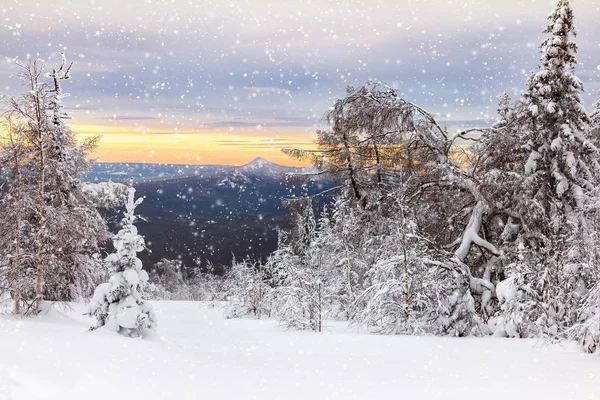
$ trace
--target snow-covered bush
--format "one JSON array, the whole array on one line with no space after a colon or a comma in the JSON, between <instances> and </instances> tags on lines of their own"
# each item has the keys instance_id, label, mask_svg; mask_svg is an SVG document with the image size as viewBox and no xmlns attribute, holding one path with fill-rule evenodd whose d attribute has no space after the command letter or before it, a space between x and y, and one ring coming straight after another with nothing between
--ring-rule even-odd
<instances>
[{"instance_id":1,"label":"snow-covered bush","mask_svg":"<svg viewBox=\"0 0 600 400\"><path fill-rule=\"evenodd\" d=\"M224 276L216 275L213 265L209 264L207 269L201 269L200 264L197 260L197 268L188 268L184 266L180 260L171 260L163 259L155 264L149 274L151 283L148 287L145 292L148 298L154 300L161 300L222 302L226 300L227 292L231 286Z\"/></svg>"},{"instance_id":2,"label":"snow-covered bush","mask_svg":"<svg viewBox=\"0 0 600 400\"><path fill-rule=\"evenodd\" d=\"M134 200L135 189L130 187L122 224L122 228L113 239L115 252L107 256L105 261L112 275L107 283L103 283L97 287L90 305L90 314L96 318L97 322L93 329L105 326L109 329L125 335L134 337L143 335L148 331L154 331L156 327L156 317L150 304L143 299L143 290L148 280L148 274L142 268L142 263L136 255L145 248L143 236L139 235L134 223L136 219L134 212L136 207L142 202L143 198Z\"/></svg>"},{"instance_id":3,"label":"snow-covered bush","mask_svg":"<svg viewBox=\"0 0 600 400\"><path fill-rule=\"evenodd\" d=\"M235 318L250 315L259 318L264 315L270 317L271 310L268 296L271 289L268 280L268 275L264 265L259 262L253 262L249 260L245 260L241 262L233 262L231 269L226 275L225 279L227 284L226 295L227 302L224 311L225 318Z\"/></svg>"},{"instance_id":4,"label":"snow-covered bush","mask_svg":"<svg viewBox=\"0 0 600 400\"><path fill-rule=\"evenodd\" d=\"M181 260L169 260L164 258L154 264L154 265L150 271L149 275L153 285L160 288L169 293L174 293L180 290L185 284L183 274L183 265Z\"/></svg>"}]
</instances>

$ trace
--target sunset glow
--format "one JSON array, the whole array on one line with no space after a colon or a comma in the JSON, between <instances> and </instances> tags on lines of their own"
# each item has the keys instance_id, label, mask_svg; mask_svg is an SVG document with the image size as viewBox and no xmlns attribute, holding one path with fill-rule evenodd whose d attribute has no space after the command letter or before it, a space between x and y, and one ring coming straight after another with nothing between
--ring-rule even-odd
<instances>
[{"instance_id":1,"label":"sunset glow","mask_svg":"<svg viewBox=\"0 0 600 400\"><path fill-rule=\"evenodd\" d=\"M79 125L72 124L72 129L80 140L97 135L101 136L99 146L92 155L102 162L138 162L184 164L215 164L238 165L246 163L259 156L281 165L303 165L307 163L293 159L282 153L281 148L289 147L310 149L314 147L314 143L305 135L293 133L280 137L275 130L264 129L262 133L250 132L245 134L235 133L182 131L175 134L153 133L153 129L135 130L125 126Z\"/></svg>"}]
</instances>

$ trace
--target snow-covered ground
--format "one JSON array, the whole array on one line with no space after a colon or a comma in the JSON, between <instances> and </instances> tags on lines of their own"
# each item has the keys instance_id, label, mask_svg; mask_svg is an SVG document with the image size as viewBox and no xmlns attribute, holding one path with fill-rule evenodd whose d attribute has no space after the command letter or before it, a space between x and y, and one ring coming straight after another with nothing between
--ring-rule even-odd
<instances>
[{"instance_id":1,"label":"snow-covered ground","mask_svg":"<svg viewBox=\"0 0 600 400\"><path fill-rule=\"evenodd\" d=\"M223 320L219 311L195 302L155 302L159 323L159 337L155 340L130 339L108 331L87 332L90 321L83 313L86 306L77 303L70 310L50 311L47 315L31 319L18 319L8 316L0 316L0 399L22 400L49 399L186 399L386 399L390 398L417 399L600 399L600 359L582 353L573 346L545 346L533 340L384 336L369 335L345 328L345 324L331 324L329 332L321 333L283 331L270 320Z\"/></svg>"}]
</instances>

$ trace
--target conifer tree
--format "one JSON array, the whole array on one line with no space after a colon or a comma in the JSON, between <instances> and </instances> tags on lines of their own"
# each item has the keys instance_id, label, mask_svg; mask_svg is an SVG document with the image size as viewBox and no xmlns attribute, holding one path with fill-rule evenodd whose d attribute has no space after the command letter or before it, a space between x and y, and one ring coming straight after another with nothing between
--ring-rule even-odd
<instances>
[{"instance_id":1,"label":"conifer tree","mask_svg":"<svg viewBox=\"0 0 600 400\"><path fill-rule=\"evenodd\" d=\"M510 132L518 132L522 146L514 146L512 151L517 161L515 171L520 178L509 180L516 190L506 210L513 220L504 227L517 227L503 245L505 253L515 255L507 261L506 275L508 280L498 287L503 323L512 333L506 332L513 336L538 336L542 334L554 335L576 322L577 311L593 282L587 252L592 246L592 221L589 210L593 202L593 191L600 170L597 160L597 149L589 138L588 127L590 120L583 107L581 96L583 84L575 75L577 46L573 40L576 34L570 0L559 0L556 9L549 17L550 23L544 32L549 36L542 42L540 70L531 76L517 111L517 121Z\"/></svg>"},{"instance_id":2,"label":"conifer tree","mask_svg":"<svg viewBox=\"0 0 600 400\"><path fill-rule=\"evenodd\" d=\"M105 326L109 329L127 336L135 337L144 335L148 332L156 330L156 317L150 304L143 299L143 291L148 279L148 274L142 268L142 263L136 254L145 248L143 237L138 232L134 224L136 220L135 209L143 200L141 197L134 201L135 189L130 187L122 221L122 227L113 238L115 252L106 257L105 262L111 273L109 282L101 284L97 287L90 305L90 314L96 318L97 322L93 329Z\"/></svg>"}]
</instances>

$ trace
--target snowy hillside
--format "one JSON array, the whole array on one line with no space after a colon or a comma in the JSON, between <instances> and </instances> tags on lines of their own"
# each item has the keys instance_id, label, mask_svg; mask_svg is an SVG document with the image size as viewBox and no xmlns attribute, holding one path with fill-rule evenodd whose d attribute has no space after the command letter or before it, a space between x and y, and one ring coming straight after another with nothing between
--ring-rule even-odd
<instances>
[{"instance_id":1,"label":"snowy hillside","mask_svg":"<svg viewBox=\"0 0 600 400\"><path fill-rule=\"evenodd\" d=\"M155 302L160 324L159 337L153 341L126 338L107 331L88 332L91 320L83 316L84 306L76 303L62 313L54 309L47 315L30 319L0 317L0 400L83 399L190 399L286 399L447 399L592 399L600 397L600 364L593 357L571 349L568 345L546 347L534 340L383 336L362 334L335 324L325 334L281 330L270 320L223 320L218 310L206 308L206 304L189 302Z\"/></svg>"}]
</instances>

